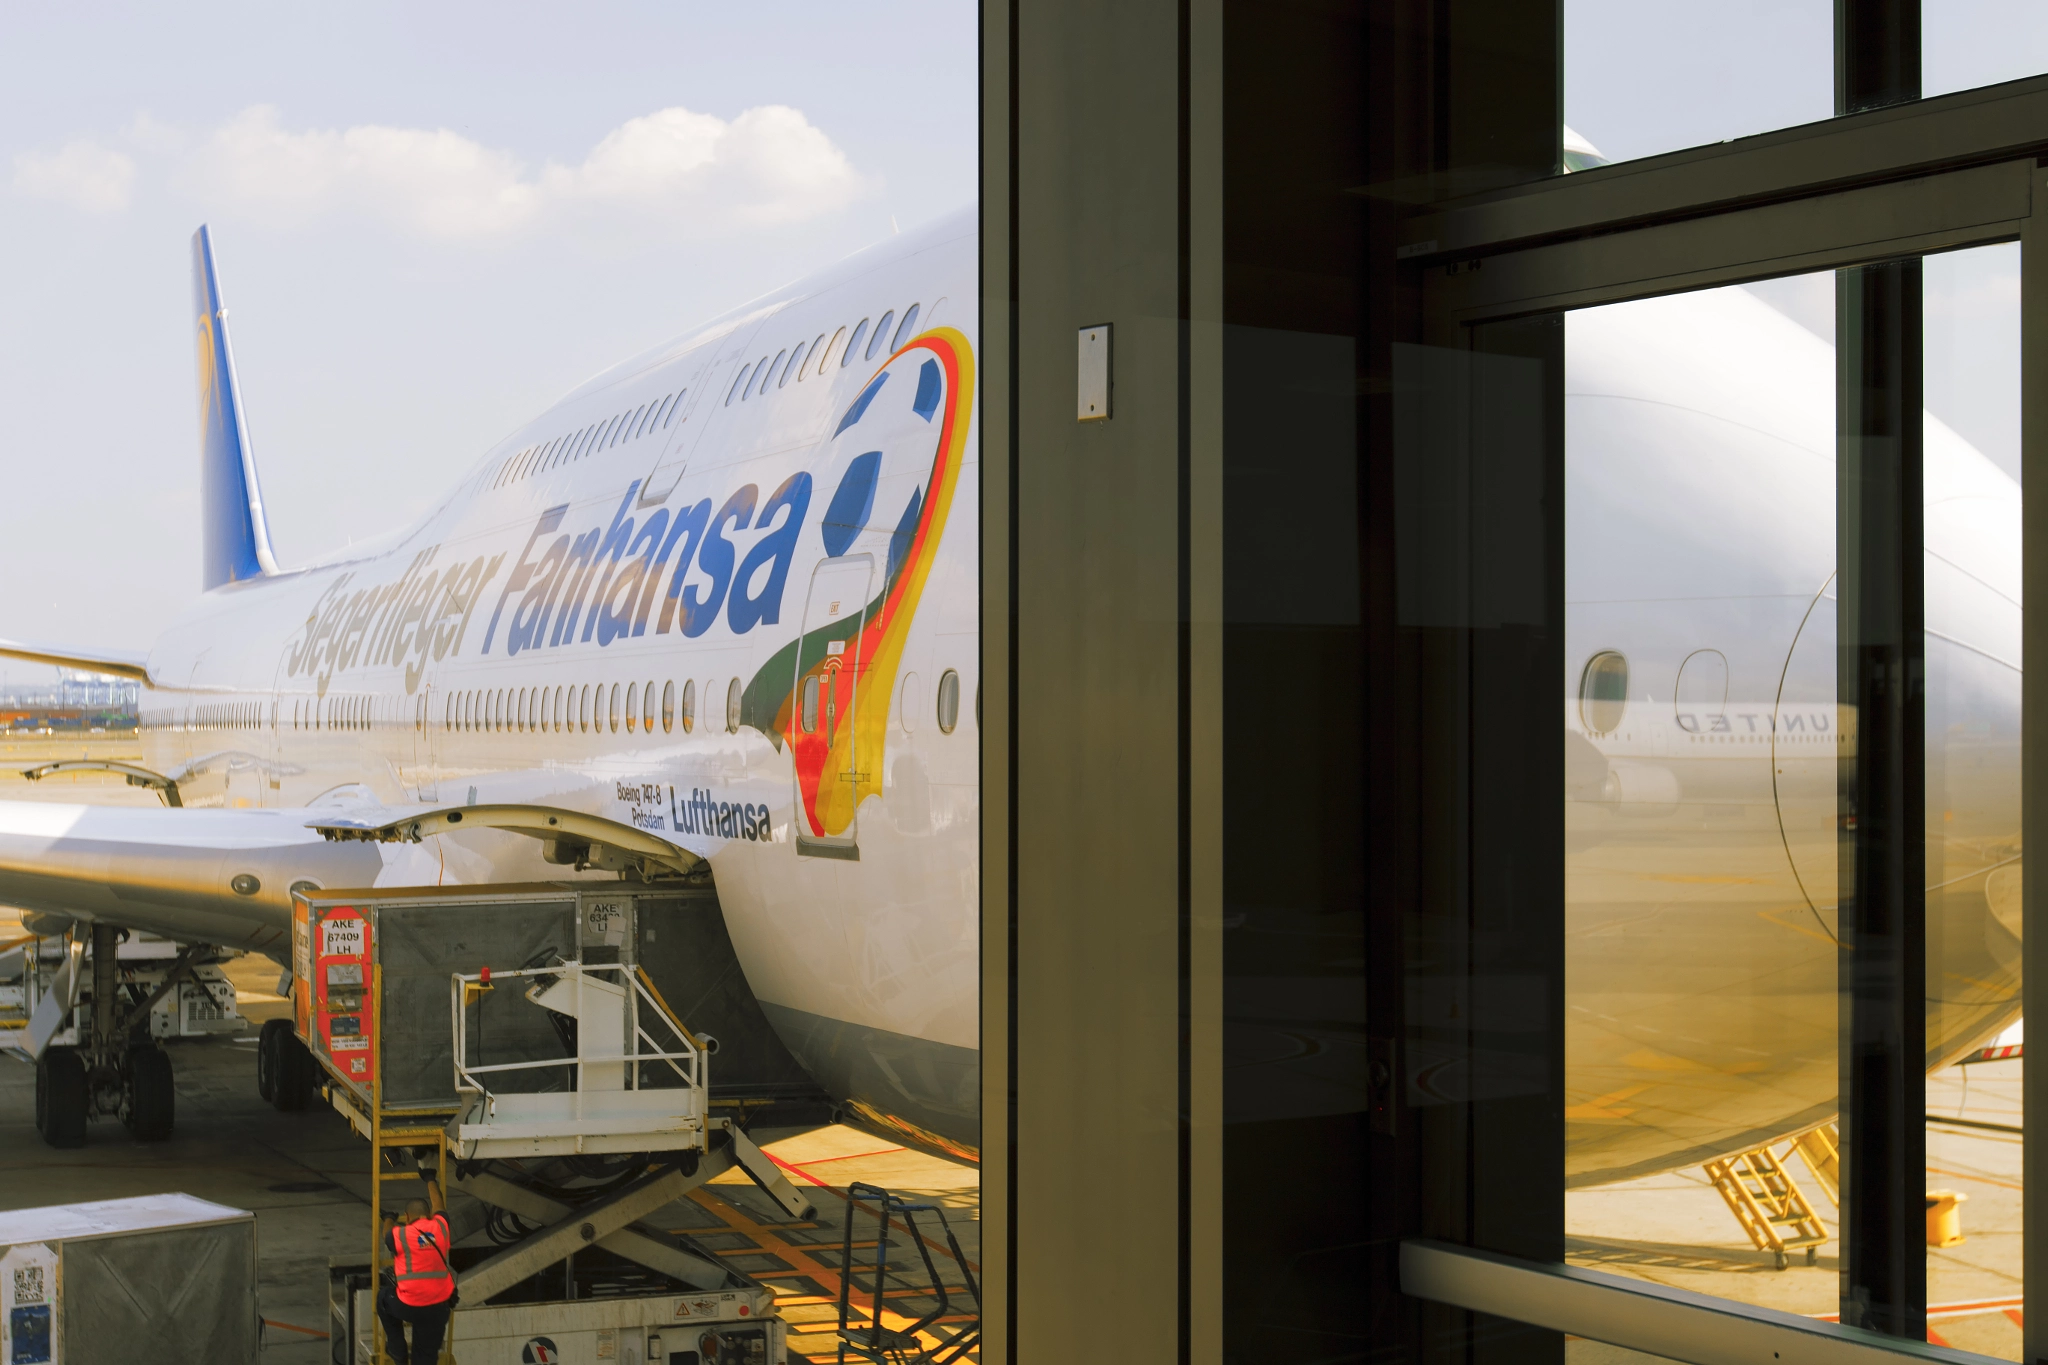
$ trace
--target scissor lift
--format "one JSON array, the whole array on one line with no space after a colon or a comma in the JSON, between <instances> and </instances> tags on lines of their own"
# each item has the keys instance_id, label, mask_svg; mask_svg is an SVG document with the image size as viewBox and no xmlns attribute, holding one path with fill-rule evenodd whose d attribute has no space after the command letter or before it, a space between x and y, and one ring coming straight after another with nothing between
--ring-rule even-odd
<instances>
[{"instance_id":1,"label":"scissor lift","mask_svg":"<svg viewBox=\"0 0 2048 1365\"><path fill-rule=\"evenodd\" d=\"M776 1365L786 1356L772 1292L688 1241L636 1223L714 1177L738 1166L795 1220L813 1217L813 1207L729 1115L714 1111L708 1079L713 1042L692 1032L670 1008L637 958L651 891L573 884L310 892L295 895L294 1030L325 1075L324 1095L370 1143L374 1189L370 1264L375 1266L386 1185L437 1173L442 1188L470 1197L453 1210L459 1294L449 1349L505 1338L516 1353L543 1319L562 1358L654 1359L634 1337L666 1337L668 1352L697 1351L702 1359ZM357 1361L383 1359L367 1286L337 1290L336 1336L358 1342ZM577 1255L625 1267L604 1298L577 1298ZM480 1229L501 1245L486 1256L463 1255L461 1243Z\"/></svg>"}]
</instances>

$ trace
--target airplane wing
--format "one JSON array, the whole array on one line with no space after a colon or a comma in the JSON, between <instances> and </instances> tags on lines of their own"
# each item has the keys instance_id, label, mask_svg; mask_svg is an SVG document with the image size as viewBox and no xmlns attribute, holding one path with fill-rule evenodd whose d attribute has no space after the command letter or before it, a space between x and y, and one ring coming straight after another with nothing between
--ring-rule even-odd
<instances>
[{"instance_id":1,"label":"airplane wing","mask_svg":"<svg viewBox=\"0 0 2048 1365\"><path fill-rule=\"evenodd\" d=\"M331 842L306 824L308 811L112 807L28 802L0 802L0 903L149 930L183 942L201 942L279 954L289 951L292 884L304 880L331 887L373 885L384 862L373 845Z\"/></svg>"},{"instance_id":2,"label":"airplane wing","mask_svg":"<svg viewBox=\"0 0 2048 1365\"><path fill-rule=\"evenodd\" d=\"M0 801L0 904L145 929L181 942L202 942L281 955L289 949L292 885L307 881L327 888L376 886L388 860L380 845L404 845L439 835L483 828L516 833L542 842L544 858L565 868L689 876L704 871L703 859L657 836L602 817L544 805L388 806L365 802L308 809L246 809L140 808Z\"/></svg>"},{"instance_id":3,"label":"airplane wing","mask_svg":"<svg viewBox=\"0 0 2048 1365\"><path fill-rule=\"evenodd\" d=\"M27 642L0 638L0 656L132 679L150 684L146 654L111 651L89 651L48 644Z\"/></svg>"}]
</instances>

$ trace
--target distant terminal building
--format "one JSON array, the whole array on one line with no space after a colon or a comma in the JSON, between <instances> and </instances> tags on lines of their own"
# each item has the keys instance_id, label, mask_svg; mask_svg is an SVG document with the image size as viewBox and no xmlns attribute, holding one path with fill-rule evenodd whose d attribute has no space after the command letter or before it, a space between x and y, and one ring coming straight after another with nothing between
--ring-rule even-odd
<instances>
[{"instance_id":1,"label":"distant terminal building","mask_svg":"<svg viewBox=\"0 0 2048 1365\"><path fill-rule=\"evenodd\" d=\"M56 684L0 688L0 732L13 734L100 733L136 730L140 685L135 681L63 669Z\"/></svg>"}]
</instances>

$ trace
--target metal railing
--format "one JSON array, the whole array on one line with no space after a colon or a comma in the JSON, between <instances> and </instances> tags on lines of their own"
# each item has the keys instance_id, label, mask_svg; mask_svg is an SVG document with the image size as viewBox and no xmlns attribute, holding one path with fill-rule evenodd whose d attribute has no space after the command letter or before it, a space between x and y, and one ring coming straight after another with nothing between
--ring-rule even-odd
<instances>
[{"instance_id":1,"label":"metal railing","mask_svg":"<svg viewBox=\"0 0 2048 1365\"><path fill-rule=\"evenodd\" d=\"M642 1066L665 1063L688 1089L708 1089L708 1053L668 1008L638 965L618 963L587 964L565 961L543 966L498 972L486 968L475 974L451 973L451 1006L456 1092L479 1097L492 1107L498 1097L481 1076L572 1067L578 1099L587 1091L588 1067L623 1064L625 1090L639 1090ZM573 1056L488 1064L470 1064L471 1031L468 1004L479 1001L479 1031L481 1027L481 1000L501 982L530 978L545 990L564 978L573 982L578 1048ZM607 973L616 977L623 993L625 1051L593 1055L585 1050L584 977ZM673 1035L677 1048L669 1049L647 1028L647 1022L657 1022ZM530 986L525 995L537 1008L548 1009L535 1000L536 990Z\"/></svg>"}]
</instances>

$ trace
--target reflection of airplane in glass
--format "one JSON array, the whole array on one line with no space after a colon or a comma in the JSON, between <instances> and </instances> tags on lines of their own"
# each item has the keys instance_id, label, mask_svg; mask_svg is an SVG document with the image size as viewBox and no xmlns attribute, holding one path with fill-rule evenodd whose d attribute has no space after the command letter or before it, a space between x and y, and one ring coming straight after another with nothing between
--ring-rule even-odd
<instances>
[{"instance_id":1,"label":"reflection of airplane in glass","mask_svg":"<svg viewBox=\"0 0 2048 1365\"><path fill-rule=\"evenodd\" d=\"M194 239L207 592L142 655L122 659L0 642L2 653L143 677L143 779L181 794L182 810L0 803L0 902L288 958L291 887L489 883L711 871L747 981L787 1046L854 1119L928 1147L971 1156L978 1146L978 448L974 433L977 218L969 211L866 252L593 378L491 449L435 511L405 531L307 568L279 571L269 545L205 229ZM328 842L321 834L392 832L420 819L462 829L421 843ZM93 1069L96 1090L123 1085L103 1058Z\"/></svg>"},{"instance_id":2,"label":"reflection of airplane in glass","mask_svg":"<svg viewBox=\"0 0 2048 1365\"><path fill-rule=\"evenodd\" d=\"M1838 758L1855 753L1855 717L1837 709L1834 573L1834 357L1830 346L1739 287L1587 310L1567 319L1567 1119L1567 1178L1582 1185L1693 1163L1830 1120L1837 1110L1837 956ZM2008 1026L2020 1011L2020 488L1932 416L1926 426L1928 1066L1945 1064Z\"/></svg>"}]
</instances>

